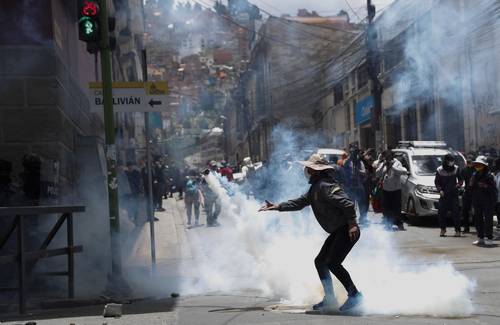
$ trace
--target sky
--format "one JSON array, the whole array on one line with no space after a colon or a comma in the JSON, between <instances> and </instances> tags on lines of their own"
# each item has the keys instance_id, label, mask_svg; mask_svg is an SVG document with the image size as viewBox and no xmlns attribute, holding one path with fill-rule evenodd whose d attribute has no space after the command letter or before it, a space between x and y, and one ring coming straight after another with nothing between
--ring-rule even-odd
<instances>
[{"instance_id":1,"label":"sky","mask_svg":"<svg viewBox=\"0 0 500 325\"><path fill-rule=\"evenodd\" d=\"M358 21L365 18L366 14L366 0L248 0L252 3L276 16L280 16L282 14L296 15L298 9L303 8L316 11L321 15L327 16L336 14L342 9L347 11L353 21ZM395 0L372 0L372 2L376 7L377 11L382 9L394 1ZM215 0L203 0L204 3L213 3ZM177 0L180 2L185 2L185 0Z\"/></svg>"},{"instance_id":2,"label":"sky","mask_svg":"<svg viewBox=\"0 0 500 325\"><path fill-rule=\"evenodd\" d=\"M316 11L322 15L332 15L338 13L339 10L343 9L347 11L353 20L357 21L359 19L356 14L362 18L366 17L366 0L249 0L254 4L275 15L286 13L293 15L295 15L298 8L303 8ZM395 0L372 0L372 2L376 7L377 11L381 9L394 1Z\"/></svg>"}]
</instances>

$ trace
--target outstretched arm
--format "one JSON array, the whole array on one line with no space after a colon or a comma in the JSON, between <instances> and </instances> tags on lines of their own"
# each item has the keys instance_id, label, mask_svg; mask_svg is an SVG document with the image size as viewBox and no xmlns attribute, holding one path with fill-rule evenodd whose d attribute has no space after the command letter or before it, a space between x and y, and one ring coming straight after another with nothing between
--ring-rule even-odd
<instances>
[{"instance_id":1,"label":"outstretched arm","mask_svg":"<svg viewBox=\"0 0 500 325\"><path fill-rule=\"evenodd\" d=\"M262 206L259 210L260 211L268 211L272 210L283 211L296 211L300 210L309 205L310 205L310 202L308 192L300 197L299 198L280 203L281 204L274 204L266 200L266 205Z\"/></svg>"}]
</instances>

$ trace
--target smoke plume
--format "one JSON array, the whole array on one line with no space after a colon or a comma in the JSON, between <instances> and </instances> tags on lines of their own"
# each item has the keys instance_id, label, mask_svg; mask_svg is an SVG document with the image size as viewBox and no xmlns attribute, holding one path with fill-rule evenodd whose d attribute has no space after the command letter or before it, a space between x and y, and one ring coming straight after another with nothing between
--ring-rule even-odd
<instances>
[{"instance_id":1,"label":"smoke plume","mask_svg":"<svg viewBox=\"0 0 500 325\"><path fill-rule=\"evenodd\" d=\"M248 289L257 290L262 294L288 303L301 305L316 303L322 299L323 294L313 261L327 235L319 226L309 208L297 213L257 212L261 202L249 197L238 185L233 185L234 195L230 197L216 175L208 175L207 181L220 197L223 212L219 219L222 224L219 228L200 228L190 232L190 242L197 258L196 279L190 278L181 283L182 292L196 294L211 292L224 292L231 293ZM366 314L391 314L424 315L453 317L470 315L473 309L471 301L474 283L455 270L451 263L443 261L435 264L418 263L415 256L411 256L411 263L398 250L391 233L382 230L377 224L362 230L362 237L344 263L366 299L361 311ZM294 197L307 190L307 184L300 168L290 168L285 164L276 163L268 172L266 182L270 182L276 198ZM290 160L304 159L297 149L298 136L294 133L278 128L274 133L276 151L272 160L282 162L287 152ZM346 299L345 291L334 278L336 296L340 304ZM190 272L191 265L185 265L186 272Z\"/></svg>"}]
</instances>

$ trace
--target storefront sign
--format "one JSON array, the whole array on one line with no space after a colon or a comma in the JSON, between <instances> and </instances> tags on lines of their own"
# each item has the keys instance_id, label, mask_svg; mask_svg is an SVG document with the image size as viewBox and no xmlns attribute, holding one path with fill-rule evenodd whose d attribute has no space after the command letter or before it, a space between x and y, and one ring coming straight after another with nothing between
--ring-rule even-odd
<instances>
[{"instance_id":1,"label":"storefront sign","mask_svg":"<svg viewBox=\"0 0 500 325\"><path fill-rule=\"evenodd\" d=\"M356 104L355 111L355 124L357 125L370 121L373 107L374 107L374 100L373 96L367 96L361 100Z\"/></svg>"}]
</instances>

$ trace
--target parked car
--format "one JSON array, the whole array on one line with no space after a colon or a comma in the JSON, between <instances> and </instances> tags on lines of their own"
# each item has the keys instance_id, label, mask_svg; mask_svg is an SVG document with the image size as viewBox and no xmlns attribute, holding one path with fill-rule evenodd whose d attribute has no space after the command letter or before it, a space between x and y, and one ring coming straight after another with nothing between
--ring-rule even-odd
<instances>
[{"instance_id":1,"label":"parked car","mask_svg":"<svg viewBox=\"0 0 500 325\"><path fill-rule=\"evenodd\" d=\"M332 165L336 165L338 160L342 157L341 156L346 154L347 153L343 150L339 149L325 148L319 148L316 153L323 155Z\"/></svg>"},{"instance_id":2,"label":"parked car","mask_svg":"<svg viewBox=\"0 0 500 325\"><path fill-rule=\"evenodd\" d=\"M451 153L455 158L455 163L461 168L465 168L466 160L462 154L447 147L446 143L441 141L400 141L398 147L393 150L394 155L409 172L409 175L404 175L401 177L402 187L402 209L411 221L416 221L425 217L433 217L437 215L438 211L439 193L434 183L435 174L437 169L442 163L444 155Z\"/></svg>"}]
</instances>

